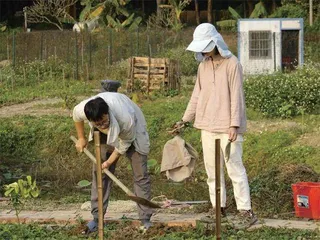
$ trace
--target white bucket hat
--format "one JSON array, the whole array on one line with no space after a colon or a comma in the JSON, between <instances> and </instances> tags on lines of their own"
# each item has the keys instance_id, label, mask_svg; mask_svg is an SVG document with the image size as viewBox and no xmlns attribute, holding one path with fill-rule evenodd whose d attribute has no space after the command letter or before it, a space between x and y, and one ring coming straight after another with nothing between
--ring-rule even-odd
<instances>
[{"instance_id":1,"label":"white bucket hat","mask_svg":"<svg viewBox=\"0 0 320 240\"><path fill-rule=\"evenodd\" d=\"M228 47L221 36L213 25L209 23L201 23L195 30L193 36L193 40L189 45L186 50L191 51L197 53L203 53L210 52L216 47L222 57L227 58L231 57L232 53L228 50Z\"/></svg>"}]
</instances>

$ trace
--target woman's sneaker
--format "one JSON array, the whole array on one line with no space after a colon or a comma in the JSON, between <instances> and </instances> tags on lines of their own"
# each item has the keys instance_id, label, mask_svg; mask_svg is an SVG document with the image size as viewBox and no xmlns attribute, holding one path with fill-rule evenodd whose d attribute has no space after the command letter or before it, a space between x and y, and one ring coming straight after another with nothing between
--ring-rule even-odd
<instances>
[{"instance_id":1,"label":"woman's sneaker","mask_svg":"<svg viewBox=\"0 0 320 240\"><path fill-rule=\"evenodd\" d=\"M239 212L232 221L234 225L235 228L240 229L248 228L254 224L258 221L258 219L255 214L254 214L252 210L239 210Z\"/></svg>"}]
</instances>

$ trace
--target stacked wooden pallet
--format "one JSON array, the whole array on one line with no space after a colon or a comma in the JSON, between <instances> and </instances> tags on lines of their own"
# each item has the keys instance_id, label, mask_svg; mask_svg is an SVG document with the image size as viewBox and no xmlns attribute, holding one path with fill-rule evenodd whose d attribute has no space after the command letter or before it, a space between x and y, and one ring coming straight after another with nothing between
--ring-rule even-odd
<instances>
[{"instance_id":1,"label":"stacked wooden pallet","mask_svg":"<svg viewBox=\"0 0 320 240\"><path fill-rule=\"evenodd\" d=\"M129 91L138 90L143 90L147 92L154 90L163 89L180 89L180 80L179 65L177 61L166 58L160 58L138 57L133 57L129 59L130 63L130 70L127 88ZM142 89L136 89L140 87Z\"/></svg>"}]
</instances>

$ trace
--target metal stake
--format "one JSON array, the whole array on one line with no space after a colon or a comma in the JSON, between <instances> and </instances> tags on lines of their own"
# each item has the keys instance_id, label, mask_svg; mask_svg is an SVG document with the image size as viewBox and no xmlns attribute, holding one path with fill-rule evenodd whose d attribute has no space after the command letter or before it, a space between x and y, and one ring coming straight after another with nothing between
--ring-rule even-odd
<instances>
[{"instance_id":1,"label":"metal stake","mask_svg":"<svg viewBox=\"0 0 320 240\"><path fill-rule=\"evenodd\" d=\"M216 207L215 211L216 215L216 239L219 240L221 239L221 194L221 179L221 175L220 170L221 172L220 155L220 139L216 139L215 142L215 173L216 179L215 183L216 193Z\"/></svg>"},{"instance_id":2,"label":"metal stake","mask_svg":"<svg viewBox=\"0 0 320 240\"><path fill-rule=\"evenodd\" d=\"M98 131L94 131L94 138L96 154L96 165L97 181L98 201L98 226L99 240L103 240L104 236L103 235L103 209L102 194L103 190L102 183L102 174L101 159L101 155L100 136L100 132Z\"/></svg>"}]
</instances>

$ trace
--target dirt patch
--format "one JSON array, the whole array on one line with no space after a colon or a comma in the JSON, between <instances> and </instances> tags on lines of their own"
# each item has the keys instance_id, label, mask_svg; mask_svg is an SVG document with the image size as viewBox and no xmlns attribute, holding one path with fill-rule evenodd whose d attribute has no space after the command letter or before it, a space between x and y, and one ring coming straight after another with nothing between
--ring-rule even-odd
<instances>
[{"instance_id":1,"label":"dirt patch","mask_svg":"<svg viewBox=\"0 0 320 240\"><path fill-rule=\"evenodd\" d=\"M266 131L270 132L274 132L280 130L288 129L292 129L296 128L300 126L300 124L296 122L283 120L281 121L263 120L262 122L261 120L257 121L252 121L248 120L247 122L247 126L248 132L256 133L255 132L261 133Z\"/></svg>"},{"instance_id":2,"label":"dirt patch","mask_svg":"<svg viewBox=\"0 0 320 240\"><path fill-rule=\"evenodd\" d=\"M29 115L34 116L49 115L53 115L70 116L71 112L70 110L61 108L40 108L33 109L34 106L38 105L53 104L57 103L62 102L62 99L56 98L52 99L49 99L37 100L30 102L6 106L0 108L0 118L8 117L12 117L18 115Z\"/></svg>"},{"instance_id":3,"label":"dirt patch","mask_svg":"<svg viewBox=\"0 0 320 240\"><path fill-rule=\"evenodd\" d=\"M136 212L137 210L137 206L135 202L131 201L122 200L119 200L115 201L109 201L108 208L108 212L117 212L124 213ZM91 203L89 200L81 205L81 210L91 211Z\"/></svg>"},{"instance_id":4,"label":"dirt patch","mask_svg":"<svg viewBox=\"0 0 320 240\"><path fill-rule=\"evenodd\" d=\"M296 144L299 145L312 146L310 147L320 148L320 130L310 133L303 134L297 141Z\"/></svg>"},{"instance_id":5,"label":"dirt patch","mask_svg":"<svg viewBox=\"0 0 320 240\"><path fill-rule=\"evenodd\" d=\"M107 239L127 240L131 240L142 239L140 240L149 239L156 239L156 237L159 237L164 236L170 233L179 232L186 232L190 231L190 227L173 227L169 226L159 223L154 224L153 226L146 231L143 231L139 229L139 227L133 225L128 223L122 223L117 226L115 230L111 232L111 233Z\"/></svg>"}]
</instances>

